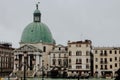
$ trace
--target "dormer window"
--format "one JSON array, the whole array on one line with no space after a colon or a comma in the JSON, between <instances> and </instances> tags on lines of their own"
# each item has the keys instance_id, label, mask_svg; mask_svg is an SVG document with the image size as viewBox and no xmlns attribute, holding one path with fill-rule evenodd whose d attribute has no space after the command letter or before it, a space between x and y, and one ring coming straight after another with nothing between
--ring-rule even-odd
<instances>
[{"instance_id":1,"label":"dormer window","mask_svg":"<svg viewBox=\"0 0 120 80\"><path fill-rule=\"evenodd\" d=\"M61 49L61 47L59 47L59 52Z\"/></svg>"}]
</instances>

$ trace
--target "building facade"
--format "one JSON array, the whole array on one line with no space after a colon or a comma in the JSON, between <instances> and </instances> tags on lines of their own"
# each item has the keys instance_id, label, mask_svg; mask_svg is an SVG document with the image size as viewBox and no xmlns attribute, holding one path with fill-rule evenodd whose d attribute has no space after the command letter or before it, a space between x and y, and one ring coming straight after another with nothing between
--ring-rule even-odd
<instances>
[{"instance_id":1,"label":"building facade","mask_svg":"<svg viewBox=\"0 0 120 80\"><path fill-rule=\"evenodd\" d=\"M51 68L56 67L67 68L68 66L68 56L67 47L66 47L62 45L56 45L50 53L50 66Z\"/></svg>"},{"instance_id":2,"label":"building facade","mask_svg":"<svg viewBox=\"0 0 120 80\"><path fill-rule=\"evenodd\" d=\"M114 77L115 76L115 72L120 68L120 48L118 47L94 47L93 51L94 57L94 73L97 74L95 75L100 77L105 76L113 76Z\"/></svg>"},{"instance_id":3,"label":"building facade","mask_svg":"<svg viewBox=\"0 0 120 80\"><path fill-rule=\"evenodd\" d=\"M91 65L91 64L90 60L91 62L90 58L91 60L90 55L92 43L90 40L86 40L84 41L80 41L72 42L68 41L68 71L75 74L77 73L77 74L81 75L85 73L88 74L91 72L91 67L90 69Z\"/></svg>"},{"instance_id":4,"label":"building facade","mask_svg":"<svg viewBox=\"0 0 120 80\"><path fill-rule=\"evenodd\" d=\"M0 43L0 76L3 77L7 76L8 77L13 70L13 66L14 67L13 65L14 63L14 56L13 52L14 48L11 47L13 46L9 43Z\"/></svg>"}]
</instances>

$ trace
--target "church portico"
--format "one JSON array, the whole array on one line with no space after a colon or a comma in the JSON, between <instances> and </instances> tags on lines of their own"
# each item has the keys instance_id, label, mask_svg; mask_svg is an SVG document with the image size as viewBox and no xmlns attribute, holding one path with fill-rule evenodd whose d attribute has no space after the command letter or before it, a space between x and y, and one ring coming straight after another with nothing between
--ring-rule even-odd
<instances>
[{"instance_id":1,"label":"church portico","mask_svg":"<svg viewBox=\"0 0 120 80\"><path fill-rule=\"evenodd\" d=\"M25 45L19 48L14 51L14 68L13 72L15 72L17 76L23 77L21 76L23 76L22 73L26 70L28 78L29 77L35 76L33 75L41 68L42 64L42 51L39 49L31 45ZM32 75L29 75L30 74Z\"/></svg>"}]
</instances>

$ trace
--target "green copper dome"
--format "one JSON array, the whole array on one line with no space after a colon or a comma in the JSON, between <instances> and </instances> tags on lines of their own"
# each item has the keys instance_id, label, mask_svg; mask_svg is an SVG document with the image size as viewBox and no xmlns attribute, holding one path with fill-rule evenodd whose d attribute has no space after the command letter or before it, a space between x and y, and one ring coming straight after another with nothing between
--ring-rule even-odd
<instances>
[{"instance_id":1,"label":"green copper dome","mask_svg":"<svg viewBox=\"0 0 120 80\"><path fill-rule=\"evenodd\" d=\"M38 4L36 4L36 9L33 14L33 22L29 24L28 23L28 27L27 25L22 34L21 40L21 43L43 43L54 44L55 42L55 40L53 38L51 33L49 29L45 24L41 22L41 14L38 8Z\"/></svg>"},{"instance_id":2,"label":"green copper dome","mask_svg":"<svg viewBox=\"0 0 120 80\"><path fill-rule=\"evenodd\" d=\"M52 35L49 29L44 23L38 22L33 22L29 24L24 30L22 34L21 41L21 43L41 43L39 42L47 43L51 43L49 44L53 43L51 44L55 43L54 38L53 40Z\"/></svg>"}]
</instances>

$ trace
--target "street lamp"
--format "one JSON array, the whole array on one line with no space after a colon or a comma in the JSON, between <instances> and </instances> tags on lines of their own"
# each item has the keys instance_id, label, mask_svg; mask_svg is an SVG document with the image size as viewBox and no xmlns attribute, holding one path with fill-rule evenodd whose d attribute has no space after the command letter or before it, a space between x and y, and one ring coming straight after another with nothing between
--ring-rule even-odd
<instances>
[{"instance_id":1,"label":"street lamp","mask_svg":"<svg viewBox=\"0 0 120 80\"><path fill-rule=\"evenodd\" d=\"M42 80L44 80L44 60L42 60Z\"/></svg>"},{"instance_id":2,"label":"street lamp","mask_svg":"<svg viewBox=\"0 0 120 80\"><path fill-rule=\"evenodd\" d=\"M90 46L90 66L91 64L90 68L91 72L90 70L90 76L93 77L93 71L94 73L93 69L94 71L93 67L94 63L93 59L94 61L93 57L94 58L92 50L92 46Z\"/></svg>"}]
</instances>

